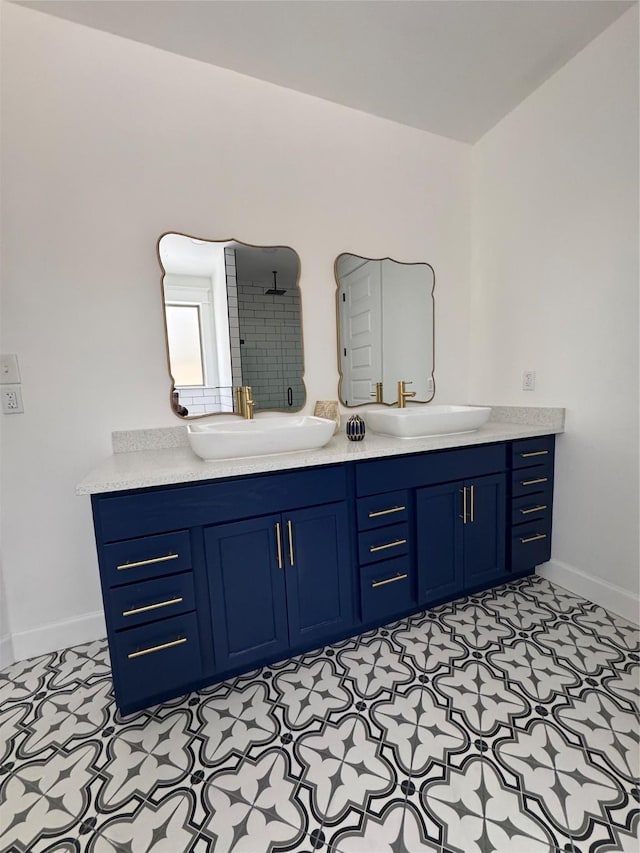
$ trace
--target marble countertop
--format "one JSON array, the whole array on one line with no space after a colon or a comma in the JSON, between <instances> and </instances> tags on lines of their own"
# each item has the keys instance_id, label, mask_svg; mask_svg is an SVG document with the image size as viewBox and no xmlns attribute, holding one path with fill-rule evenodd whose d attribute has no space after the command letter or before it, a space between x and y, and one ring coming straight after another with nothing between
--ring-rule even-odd
<instances>
[{"instance_id":1,"label":"marble countertop","mask_svg":"<svg viewBox=\"0 0 640 853\"><path fill-rule=\"evenodd\" d=\"M564 409L549 409L493 407L492 420L474 432L409 439L399 439L369 432L361 443L349 441L343 431L337 433L326 446L315 450L252 457L205 461L196 456L187 444L183 443L182 430L186 442L186 428L182 427L156 431L163 434L159 441L152 430L140 430L133 433L114 433L114 454L91 471L76 487L76 494L85 495L273 472L476 445L564 432ZM155 449L122 449L128 447L155 447ZM509 420L493 420L501 416Z\"/></svg>"}]
</instances>

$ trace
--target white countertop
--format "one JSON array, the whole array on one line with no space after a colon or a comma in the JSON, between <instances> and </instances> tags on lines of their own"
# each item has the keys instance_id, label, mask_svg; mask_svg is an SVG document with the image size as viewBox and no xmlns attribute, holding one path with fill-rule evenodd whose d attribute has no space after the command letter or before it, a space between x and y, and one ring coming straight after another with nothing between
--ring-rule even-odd
<instances>
[{"instance_id":1,"label":"white countertop","mask_svg":"<svg viewBox=\"0 0 640 853\"><path fill-rule=\"evenodd\" d=\"M363 442L348 441L344 432L338 432L325 447L310 451L301 451L265 456L205 461L196 456L188 446L184 446L116 453L92 470L76 487L76 493L80 495L115 492L124 490L217 479L310 467L484 444L563 432L564 428L564 409L531 409L531 423L490 421L475 432L410 439L400 439L367 432ZM503 407L494 410L494 415L509 417L509 410ZM540 416L540 412L553 413L555 417ZM514 416L517 421L522 421L522 411Z\"/></svg>"}]
</instances>

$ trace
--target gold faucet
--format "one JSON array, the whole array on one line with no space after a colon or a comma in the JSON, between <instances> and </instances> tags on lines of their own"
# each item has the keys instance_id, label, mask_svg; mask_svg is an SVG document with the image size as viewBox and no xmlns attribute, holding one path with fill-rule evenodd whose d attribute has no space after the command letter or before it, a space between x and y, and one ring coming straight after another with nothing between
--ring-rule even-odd
<instances>
[{"instance_id":1,"label":"gold faucet","mask_svg":"<svg viewBox=\"0 0 640 853\"><path fill-rule=\"evenodd\" d=\"M235 404L235 412L243 417L244 417L244 409L243 390L241 386L237 386L234 388Z\"/></svg>"},{"instance_id":2,"label":"gold faucet","mask_svg":"<svg viewBox=\"0 0 640 853\"><path fill-rule=\"evenodd\" d=\"M250 386L246 385L241 387L241 413L245 419L253 419L254 415L254 407L255 403L252 397L252 390Z\"/></svg>"},{"instance_id":3,"label":"gold faucet","mask_svg":"<svg viewBox=\"0 0 640 853\"><path fill-rule=\"evenodd\" d=\"M383 403L383 384L381 381L375 383L375 392L370 394L371 397L375 397L377 403Z\"/></svg>"},{"instance_id":4,"label":"gold faucet","mask_svg":"<svg viewBox=\"0 0 640 853\"><path fill-rule=\"evenodd\" d=\"M411 398L416 396L416 392L407 392L405 386L413 382L399 381L397 386L398 390L397 402L398 408L406 408L406 399Z\"/></svg>"},{"instance_id":5,"label":"gold faucet","mask_svg":"<svg viewBox=\"0 0 640 853\"><path fill-rule=\"evenodd\" d=\"M236 413L247 419L253 419L254 415L254 401L252 397L252 388L248 386L238 386L234 389L235 395L235 407Z\"/></svg>"}]
</instances>

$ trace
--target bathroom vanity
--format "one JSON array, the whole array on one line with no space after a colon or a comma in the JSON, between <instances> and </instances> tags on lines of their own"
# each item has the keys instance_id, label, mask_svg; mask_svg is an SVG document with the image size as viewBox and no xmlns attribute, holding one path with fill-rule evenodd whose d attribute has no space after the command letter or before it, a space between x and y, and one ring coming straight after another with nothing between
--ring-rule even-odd
<instances>
[{"instance_id":1,"label":"bathroom vanity","mask_svg":"<svg viewBox=\"0 0 640 853\"><path fill-rule=\"evenodd\" d=\"M91 494L101 581L117 704L125 714L254 668L342 639L448 600L529 574L550 556L555 434L562 428L493 422L475 433L404 442L371 435L356 445L339 435L319 451L214 463L201 462L186 447L118 453L79 484L79 494Z\"/></svg>"}]
</instances>

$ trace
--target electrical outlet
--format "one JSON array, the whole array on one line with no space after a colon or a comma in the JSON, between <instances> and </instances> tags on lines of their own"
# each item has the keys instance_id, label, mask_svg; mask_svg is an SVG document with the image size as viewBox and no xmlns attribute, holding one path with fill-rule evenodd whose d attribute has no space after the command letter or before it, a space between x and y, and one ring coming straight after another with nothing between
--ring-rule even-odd
<instances>
[{"instance_id":1,"label":"electrical outlet","mask_svg":"<svg viewBox=\"0 0 640 853\"><path fill-rule=\"evenodd\" d=\"M20 378L17 357L15 354L5 354L0 356L0 384L16 384L20 383Z\"/></svg>"},{"instance_id":2,"label":"electrical outlet","mask_svg":"<svg viewBox=\"0 0 640 853\"><path fill-rule=\"evenodd\" d=\"M0 391L0 395L2 400L2 412L5 414L15 414L24 412L20 385L14 385L10 386L3 386Z\"/></svg>"},{"instance_id":3,"label":"electrical outlet","mask_svg":"<svg viewBox=\"0 0 640 853\"><path fill-rule=\"evenodd\" d=\"M535 371L531 370L526 370L522 372L522 390L529 391L535 390L536 375Z\"/></svg>"}]
</instances>

